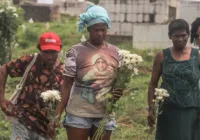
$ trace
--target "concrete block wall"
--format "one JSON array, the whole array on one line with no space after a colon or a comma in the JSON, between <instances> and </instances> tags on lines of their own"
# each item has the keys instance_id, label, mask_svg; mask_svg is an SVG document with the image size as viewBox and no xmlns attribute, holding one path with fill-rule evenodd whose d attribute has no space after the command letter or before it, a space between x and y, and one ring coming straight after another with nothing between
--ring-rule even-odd
<instances>
[{"instance_id":1,"label":"concrete block wall","mask_svg":"<svg viewBox=\"0 0 200 140\"><path fill-rule=\"evenodd\" d=\"M48 5L32 4L33 5L29 4L22 4L21 6L24 10L25 11L24 18L25 20L29 20L31 18L34 20L32 21L46 22L51 20L51 18L52 6Z\"/></svg>"},{"instance_id":2,"label":"concrete block wall","mask_svg":"<svg viewBox=\"0 0 200 140\"><path fill-rule=\"evenodd\" d=\"M168 19L169 13L169 6L176 7L178 4L178 2L176 2L180 0L158 0L155 2L151 2L148 0L100 0L99 5L103 6L108 12L111 18L111 21L114 22L121 22L140 23L147 23L151 22L158 23L166 23ZM155 21L150 21L152 14L157 18L154 18ZM161 16L165 18L160 18ZM113 17L114 15L115 17L115 18ZM149 17L149 18L147 17L148 15Z\"/></svg>"},{"instance_id":3,"label":"concrete block wall","mask_svg":"<svg viewBox=\"0 0 200 140\"><path fill-rule=\"evenodd\" d=\"M158 25L160 24L149 25L151 24L134 24L133 27L133 46L137 48L164 48L168 47L172 45L171 41L168 36L168 25L166 24Z\"/></svg>"},{"instance_id":4,"label":"concrete block wall","mask_svg":"<svg viewBox=\"0 0 200 140\"><path fill-rule=\"evenodd\" d=\"M183 0L182 2L181 0L180 9L180 18L183 18L184 19L191 24L197 17L200 17L200 2L195 1L191 2L190 2L187 0Z\"/></svg>"},{"instance_id":5,"label":"concrete block wall","mask_svg":"<svg viewBox=\"0 0 200 140\"><path fill-rule=\"evenodd\" d=\"M136 23L147 23L160 24L164 24L168 22L170 20L169 15L169 6L173 7L177 7L178 5L179 0L158 0L155 2L150 2L150 0L99 0L99 5L103 6L108 12L109 16L111 20L111 29L109 33L110 34L124 35L131 36L133 35L133 31L127 29L126 25L123 29L121 25L120 28L116 29L115 30L112 26L113 23L115 25L116 23L125 24L125 23L129 25L130 23L132 26Z\"/></svg>"},{"instance_id":6,"label":"concrete block wall","mask_svg":"<svg viewBox=\"0 0 200 140\"><path fill-rule=\"evenodd\" d=\"M87 1L70 0L54 0L54 5L59 5L60 9L60 13L65 14L67 14L73 16L78 16L85 11L86 8L88 4L92 4L91 2Z\"/></svg>"}]
</instances>

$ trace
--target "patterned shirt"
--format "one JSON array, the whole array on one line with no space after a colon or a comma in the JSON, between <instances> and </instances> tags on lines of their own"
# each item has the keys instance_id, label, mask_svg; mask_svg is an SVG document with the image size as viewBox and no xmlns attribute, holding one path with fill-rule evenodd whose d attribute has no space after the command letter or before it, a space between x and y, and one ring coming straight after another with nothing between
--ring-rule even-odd
<instances>
[{"instance_id":1,"label":"patterned shirt","mask_svg":"<svg viewBox=\"0 0 200 140\"><path fill-rule=\"evenodd\" d=\"M46 66L41 62L40 57L39 55L36 61L31 68L29 72L25 83L22 91L17 101L16 108L16 116L20 122L26 126L27 128L35 131L42 135L46 135L47 133L47 125L49 121L46 116L46 112L43 110L44 106L44 102L40 96L41 93L48 90L60 90L60 88L63 82L62 77L63 66L64 66L61 62L57 60L54 66L50 68ZM34 55L25 55L18 59L11 61L6 64L8 74L12 77L22 77L25 71L27 66L29 65L32 60Z\"/></svg>"},{"instance_id":2,"label":"patterned shirt","mask_svg":"<svg viewBox=\"0 0 200 140\"><path fill-rule=\"evenodd\" d=\"M74 46L70 49L66 55L65 64L63 75L75 78L67 108L67 112L77 116L99 118L104 116L105 112L105 105L97 100L97 96L109 93L112 88L114 81L116 77L116 72L118 65L119 61L119 57L118 52L116 47L112 45L107 43L100 48L96 48L87 42L85 43L81 43Z\"/></svg>"}]
</instances>

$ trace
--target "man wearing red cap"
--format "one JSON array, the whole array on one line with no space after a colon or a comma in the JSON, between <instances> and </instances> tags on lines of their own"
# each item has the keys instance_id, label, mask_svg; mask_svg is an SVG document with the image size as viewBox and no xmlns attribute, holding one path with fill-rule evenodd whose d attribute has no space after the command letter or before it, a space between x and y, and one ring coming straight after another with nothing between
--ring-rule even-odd
<instances>
[{"instance_id":1,"label":"man wearing red cap","mask_svg":"<svg viewBox=\"0 0 200 140\"><path fill-rule=\"evenodd\" d=\"M58 54L61 48L61 42L59 36L52 32L47 32L42 34L39 39L39 43L37 47L40 51L36 60L29 71L24 85L22 90L17 99L17 103L14 105L9 101L4 98L4 93L7 77L8 75L13 78L14 77L22 77L26 69L34 58L34 55L25 55L18 59L9 62L0 67L0 105L3 112L8 116L14 116L15 120L13 123L12 131L11 140L27 140L25 139L34 140L50 140L53 135L55 134L53 129L49 129L48 127L50 120L47 119L45 111L43 110L44 106L44 103L40 97L41 93L48 90L60 90L62 83L62 77L63 65L58 59L57 61ZM12 110L8 109L12 106Z\"/></svg>"}]
</instances>

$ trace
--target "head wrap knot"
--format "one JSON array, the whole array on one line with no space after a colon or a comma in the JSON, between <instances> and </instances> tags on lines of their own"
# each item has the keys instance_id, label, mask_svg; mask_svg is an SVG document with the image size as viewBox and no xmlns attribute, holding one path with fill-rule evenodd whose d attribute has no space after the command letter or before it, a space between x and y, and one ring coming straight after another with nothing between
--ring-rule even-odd
<instances>
[{"instance_id":1,"label":"head wrap knot","mask_svg":"<svg viewBox=\"0 0 200 140\"><path fill-rule=\"evenodd\" d=\"M84 28L85 27L89 27L95 24L100 23L106 23L108 28L110 28L110 20L108 16L107 12L103 7L95 5L91 5L86 8L86 12L81 14L80 13L79 20L79 21L77 25L78 25L78 32L81 32Z\"/></svg>"}]
</instances>

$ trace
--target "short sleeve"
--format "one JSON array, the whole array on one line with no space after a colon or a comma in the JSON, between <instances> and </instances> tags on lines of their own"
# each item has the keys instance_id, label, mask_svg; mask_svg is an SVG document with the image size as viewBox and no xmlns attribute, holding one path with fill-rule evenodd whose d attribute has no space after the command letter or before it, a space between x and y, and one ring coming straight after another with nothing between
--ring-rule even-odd
<instances>
[{"instance_id":1,"label":"short sleeve","mask_svg":"<svg viewBox=\"0 0 200 140\"><path fill-rule=\"evenodd\" d=\"M66 55L64 63L64 67L63 74L64 76L75 77L76 73L76 64L77 54L75 50L74 49L70 49L66 54Z\"/></svg>"},{"instance_id":2,"label":"short sleeve","mask_svg":"<svg viewBox=\"0 0 200 140\"><path fill-rule=\"evenodd\" d=\"M34 57L30 55L26 55L24 56L23 56L17 59L11 61L6 64L7 70L8 73L10 77L22 77L26 68L33 58Z\"/></svg>"}]
</instances>

